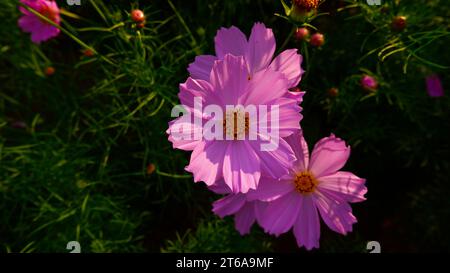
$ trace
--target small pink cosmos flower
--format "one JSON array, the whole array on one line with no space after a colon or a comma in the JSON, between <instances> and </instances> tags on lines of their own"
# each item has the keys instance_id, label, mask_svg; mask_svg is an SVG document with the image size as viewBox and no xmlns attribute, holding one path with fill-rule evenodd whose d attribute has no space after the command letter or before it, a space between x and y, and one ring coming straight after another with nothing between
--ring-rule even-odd
<instances>
[{"instance_id":1,"label":"small pink cosmos flower","mask_svg":"<svg viewBox=\"0 0 450 273\"><path fill-rule=\"evenodd\" d=\"M233 194L223 181L208 188L218 194L227 195L213 203L213 212L220 217L223 218L230 215L234 215L235 225L236 230L242 235L248 234L252 226L255 222L259 222L260 217L266 206L267 202L263 202L258 200L247 201L246 194L239 193Z\"/></svg>"},{"instance_id":2,"label":"small pink cosmos flower","mask_svg":"<svg viewBox=\"0 0 450 273\"><path fill-rule=\"evenodd\" d=\"M25 32L31 33L31 38L32 42L38 44L49 39L57 36L61 31L56 27L43 20L34 14L22 7L20 7L20 12L24 15L19 19L18 23L21 29ZM59 25L60 23L60 11L55 1L43 0L19 0L24 4L29 7L35 10L50 20L54 22Z\"/></svg>"},{"instance_id":3,"label":"small pink cosmos flower","mask_svg":"<svg viewBox=\"0 0 450 273\"><path fill-rule=\"evenodd\" d=\"M377 80L373 77L368 75L364 75L361 79L360 82L362 87L365 89L369 91L376 91L377 87L378 89L378 84Z\"/></svg>"},{"instance_id":4,"label":"small pink cosmos flower","mask_svg":"<svg viewBox=\"0 0 450 273\"><path fill-rule=\"evenodd\" d=\"M247 201L255 200L268 201L269 203L261 215L259 222L266 232L277 236L290 230L292 227L299 247L305 246L308 250L319 247L320 229L319 213L329 228L338 233L345 234L352 230L352 225L357 222L348 203L360 202L365 200L364 196L367 191L365 180L349 172L339 171L345 164L350 154L350 148L346 146L345 142L333 135L322 139L316 144L310 159L307 145L300 132L286 138L296 153L297 159L289 174L277 181L261 181L260 185L256 191L248 192Z\"/></svg>"},{"instance_id":5,"label":"small pink cosmos flower","mask_svg":"<svg viewBox=\"0 0 450 273\"><path fill-rule=\"evenodd\" d=\"M440 97L444 96L444 90L440 79L438 75L434 74L433 74L426 77L426 83L428 95L431 97Z\"/></svg>"},{"instance_id":6,"label":"small pink cosmos flower","mask_svg":"<svg viewBox=\"0 0 450 273\"><path fill-rule=\"evenodd\" d=\"M208 81L211 70L215 61L223 59L225 55L230 53L236 56L244 56L250 75L269 67L274 70L282 72L288 80L288 87L291 88L297 86L301 79L301 77L304 72L301 67L302 56L297 53L297 49L289 49L284 51L273 59L276 46L276 42L272 29L268 28L262 23L254 23L249 40L237 27L233 26L229 28L221 28L214 39L215 45L216 56L208 55L201 55L196 57L194 62L189 65L188 69L193 79L200 79Z\"/></svg>"},{"instance_id":7,"label":"small pink cosmos flower","mask_svg":"<svg viewBox=\"0 0 450 273\"><path fill-rule=\"evenodd\" d=\"M179 98L188 112L195 117L201 120L200 126L191 120L188 121L182 116L169 123L169 128L167 132L174 148L193 151L186 170L193 173L195 182L203 181L209 186L223 178L225 182L233 193L245 193L252 189L256 189L262 172L277 179L287 173L295 158L294 153L289 145L282 137L286 137L300 129L299 123L302 117L300 113L301 108L298 104L298 96L291 93L288 89L288 82L282 73L269 68L258 71L250 78L248 67L244 57L227 54L220 60L215 61L208 81L190 78L185 83L180 85ZM271 130L277 130L279 137L274 138L260 131L256 140L250 140L247 136L243 140L232 138L236 130L232 131L231 140L208 140L204 138L199 139L192 137L195 131L202 131L204 124L212 118L196 111L193 103L195 98L201 98L203 105L216 105L222 108L223 113L227 114L226 105L240 105L244 106L257 105L277 106L279 114L278 127L262 123L273 112L268 112L267 116L251 113L245 117L246 127L244 134L248 133L247 128L259 128L271 126ZM261 151L261 144L267 140L277 143L277 148L271 151ZM175 138L174 134L180 135L179 126L183 126L182 138ZM224 121L223 126L227 127Z\"/></svg>"}]
</instances>

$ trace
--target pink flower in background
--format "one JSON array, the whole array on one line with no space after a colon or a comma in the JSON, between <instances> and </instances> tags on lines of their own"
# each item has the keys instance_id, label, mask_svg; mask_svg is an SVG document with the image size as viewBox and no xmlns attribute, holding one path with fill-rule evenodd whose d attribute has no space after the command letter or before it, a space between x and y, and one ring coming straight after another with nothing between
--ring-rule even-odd
<instances>
[{"instance_id":1,"label":"pink flower in background","mask_svg":"<svg viewBox=\"0 0 450 273\"><path fill-rule=\"evenodd\" d=\"M357 222L349 203L364 201L367 190L365 186L365 179L360 178L349 172L339 171L345 164L350 154L350 148L346 146L345 142L333 135L322 139L315 145L310 160L307 145L300 132L285 138L295 151L297 158L290 173L277 181L261 181L257 190L248 193L247 200L258 200L270 202L261 214L259 221L266 232L277 235L288 232L292 227L299 247L305 246L308 250L319 247L320 229L319 213L329 228L344 235L352 229L352 225Z\"/></svg>"},{"instance_id":2,"label":"pink flower in background","mask_svg":"<svg viewBox=\"0 0 450 273\"><path fill-rule=\"evenodd\" d=\"M301 117L298 97L288 91L288 82L282 73L268 68L258 71L250 79L248 67L244 57L227 54L220 60L215 61L208 81L190 78L185 83L180 85L179 98L189 113L201 120L202 125L210 119L194 109L194 98L201 98L203 105L218 105L227 116L225 105L241 105L245 107L249 105L266 105L270 108L273 104L279 107L278 127L260 123L266 118L259 115L257 117L251 113L245 117L246 127L260 128L269 126L278 131L278 137L274 138L259 131L257 140L244 139L240 141L231 135L232 140L211 140L191 138L193 132L203 130L193 121L186 122L183 115L170 123L167 132L174 148L193 151L186 170L193 173L195 182L203 181L209 186L223 178L225 182L233 193L245 193L252 189L256 189L262 172L276 179L287 173L295 158L294 153L286 141L282 138L290 135L301 128L299 124ZM260 145L267 140L278 143L277 149L270 151L262 151ZM181 140L173 136L181 124L189 130L182 130L188 136ZM256 124L250 124L255 120ZM268 116L272 113L268 112Z\"/></svg>"},{"instance_id":3,"label":"pink flower in background","mask_svg":"<svg viewBox=\"0 0 450 273\"><path fill-rule=\"evenodd\" d=\"M284 51L273 59L276 47L276 43L274 35L271 29L265 27L264 23L254 23L249 40L237 27L233 26L229 28L221 28L217 33L215 39L215 46L216 56L208 55L201 55L196 57L194 62L189 65L188 69L192 78L196 79L209 80L211 70L215 60L222 60L226 54L230 53L236 56L244 56L251 76L257 72L269 67L274 70L282 72L288 80L288 87L291 88L297 86L301 79L301 77L304 72L301 67L302 56L297 53L297 49L289 49Z\"/></svg>"},{"instance_id":4,"label":"pink flower in background","mask_svg":"<svg viewBox=\"0 0 450 273\"><path fill-rule=\"evenodd\" d=\"M444 96L444 90L440 79L438 75L433 74L426 77L426 83L428 95L431 97L440 97Z\"/></svg>"},{"instance_id":5,"label":"pink flower in background","mask_svg":"<svg viewBox=\"0 0 450 273\"><path fill-rule=\"evenodd\" d=\"M239 193L235 194L231 193L230 189L223 183L225 182L220 182L215 185L211 186L210 189L211 190L218 194L222 194L226 196L218 200L213 203L213 212L217 215L222 218L230 215L234 215L235 223L235 227L242 236L249 233L252 226L260 217L260 213L264 210L267 203L257 200L247 201L246 194Z\"/></svg>"},{"instance_id":6,"label":"pink flower in background","mask_svg":"<svg viewBox=\"0 0 450 273\"><path fill-rule=\"evenodd\" d=\"M25 32L31 33L31 38L32 42L38 44L56 36L60 33L60 30L56 27L43 20L23 7L19 7L20 11L23 15L19 20L18 23L21 29ZM55 1L43 0L20 0L23 4L35 10L50 20L54 22L59 25L60 23L60 11Z\"/></svg>"},{"instance_id":7,"label":"pink flower in background","mask_svg":"<svg viewBox=\"0 0 450 273\"><path fill-rule=\"evenodd\" d=\"M363 88L369 91L374 91L378 88L378 84L377 80L373 77L368 75L364 75L361 79L360 83Z\"/></svg>"}]
</instances>

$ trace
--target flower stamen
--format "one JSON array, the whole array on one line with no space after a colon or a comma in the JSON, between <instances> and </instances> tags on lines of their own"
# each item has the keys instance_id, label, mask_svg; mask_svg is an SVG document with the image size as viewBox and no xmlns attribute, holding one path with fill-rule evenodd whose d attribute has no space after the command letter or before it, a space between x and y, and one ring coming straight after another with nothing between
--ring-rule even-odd
<instances>
[{"instance_id":1,"label":"flower stamen","mask_svg":"<svg viewBox=\"0 0 450 273\"><path fill-rule=\"evenodd\" d=\"M249 115L246 111L245 113L239 110L235 111L233 110L226 113L226 117L223 121L223 131L225 135L235 140L239 139L243 139L249 132L250 122ZM242 121L244 121L244 126L242 126ZM231 128L231 123L233 126L233 128Z\"/></svg>"},{"instance_id":2,"label":"flower stamen","mask_svg":"<svg viewBox=\"0 0 450 273\"><path fill-rule=\"evenodd\" d=\"M318 182L315 178L310 172L306 171L299 173L295 177L294 181L295 187L298 192L302 194L308 194L314 192L315 189L318 183Z\"/></svg>"}]
</instances>

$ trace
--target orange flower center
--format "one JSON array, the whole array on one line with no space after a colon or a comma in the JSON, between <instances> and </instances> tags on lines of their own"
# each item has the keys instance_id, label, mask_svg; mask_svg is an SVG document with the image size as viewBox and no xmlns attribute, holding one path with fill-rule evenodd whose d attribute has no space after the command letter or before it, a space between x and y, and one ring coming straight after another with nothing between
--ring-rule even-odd
<instances>
[{"instance_id":1,"label":"orange flower center","mask_svg":"<svg viewBox=\"0 0 450 273\"><path fill-rule=\"evenodd\" d=\"M309 11L318 7L319 1L320 0L296 0L294 1L297 6L297 7L308 10Z\"/></svg>"},{"instance_id":2,"label":"orange flower center","mask_svg":"<svg viewBox=\"0 0 450 273\"><path fill-rule=\"evenodd\" d=\"M306 171L299 173L295 177L294 181L295 187L298 192L302 194L306 194L314 192L315 189L318 183L318 182L315 178L310 172Z\"/></svg>"},{"instance_id":3,"label":"orange flower center","mask_svg":"<svg viewBox=\"0 0 450 273\"><path fill-rule=\"evenodd\" d=\"M53 8L48 6L44 6L40 13L48 19L56 23L59 16L58 10L54 9ZM40 18L40 20L44 23L49 24L48 22L43 19Z\"/></svg>"}]
</instances>

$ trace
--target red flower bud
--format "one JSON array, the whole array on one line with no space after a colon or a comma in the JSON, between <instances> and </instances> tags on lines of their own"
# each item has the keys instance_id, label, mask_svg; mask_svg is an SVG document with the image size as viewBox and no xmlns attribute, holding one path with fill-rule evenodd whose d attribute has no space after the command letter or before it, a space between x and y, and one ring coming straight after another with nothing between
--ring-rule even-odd
<instances>
[{"instance_id":1,"label":"red flower bud","mask_svg":"<svg viewBox=\"0 0 450 273\"><path fill-rule=\"evenodd\" d=\"M148 164L146 171L147 175L151 175L156 169L156 167L153 163L149 163L151 164Z\"/></svg>"},{"instance_id":2,"label":"red flower bud","mask_svg":"<svg viewBox=\"0 0 450 273\"><path fill-rule=\"evenodd\" d=\"M86 49L83 51L83 55L87 57L91 57L95 55L94 51L90 49Z\"/></svg>"},{"instance_id":3,"label":"red flower bud","mask_svg":"<svg viewBox=\"0 0 450 273\"><path fill-rule=\"evenodd\" d=\"M323 45L325 41L324 35L320 33L316 33L312 35L310 40L310 44L315 47L319 47Z\"/></svg>"},{"instance_id":4,"label":"red flower bud","mask_svg":"<svg viewBox=\"0 0 450 273\"><path fill-rule=\"evenodd\" d=\"M397 16L393 18L391 25L392 29L396 31L402 31L406 28L407 22L406 17L404 16Z\"/></svg>"},{"instance_id":5,"label":"red flower bud","mask_svg":"<svg viewBox=\"0 0 450 273\"><path fill-rule=\"evenodd\" d=\"M132 11L131 12L131 18L134 22L139 23L141 23L145 21L145 16L143 12L144 11L138 10L140 9L136 9Z\"/></svg>"},{"instance_id":6,"label":"red flower bud","mask_svg":"<svg viewBox=\"0 0 450 273\"><path fill-rule=\"evenodd\" d=\"M338 92L339 92L338 88L334 87L330 88L328 90L328 95L331 97L336 97L338 96Z\"/></svg>"},{"instance_id":7,"label":"red flower bud","mask_svg":"<svg viewBox=\"0 0 450 273\"><path fill-rule=\"evenodd\" d=\"M305 27L301 27L303 28L297 28L296 32L295 33L295 39L299 41L305 40L310 34L309 30Z\"/></svg>"},{"instance_id":8,"label":"red flower bud","mask_svg":"<svg viewBox=\"0 0 450 273\"><path fill-rule=\"evenodd\" d=\"M44 72L46 76L50 76L54 74L55 72L55 68L51 66L47 67L46 67L44 71Z\"/></svg>"}]
</instances>

